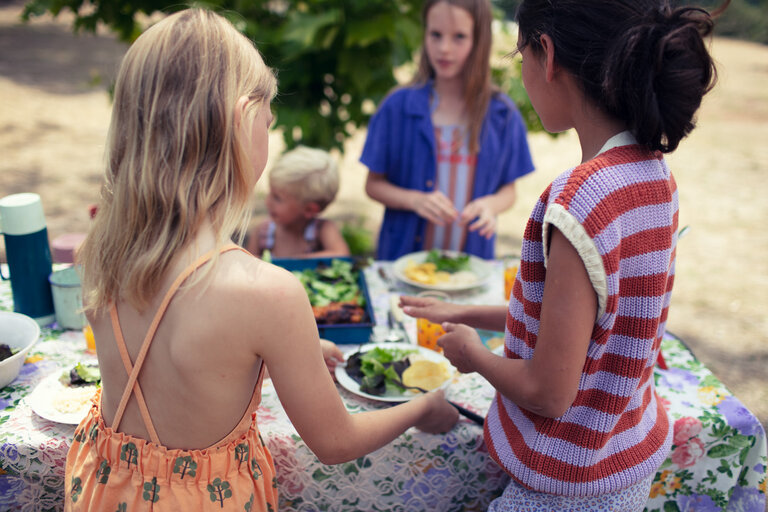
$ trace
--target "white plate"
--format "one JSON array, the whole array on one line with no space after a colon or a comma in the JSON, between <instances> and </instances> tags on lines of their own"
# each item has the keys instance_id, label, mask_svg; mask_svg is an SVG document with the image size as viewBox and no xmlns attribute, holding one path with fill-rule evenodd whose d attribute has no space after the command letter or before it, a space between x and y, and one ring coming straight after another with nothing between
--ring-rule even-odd
<instances>
[{"instance_id":1,"label":"white plate","mask_svg":"<svg viewBox=\"0 0 768 512\"><path fill-rule=\"evenodd\" d=\"M344 365L337 365L335 369L335 374L337 381L342 387L359 396L373 400L389 402L401 402L408 401L422 393L417 392L405 391L396 394L372 395L361 391L359 383L349 376ZM442 355L434 351L414 344L398 342L388 342L384 343L374 343L362 345L359 350L363 353L378 347L388 349L414 350L423 358L430 361L446 364L450 374L455 371L448 360ZM451 378L448 378L440 388L444 389L451 383ZM355 352L350 352L348 356L353 354Z\"/></svg>"},{"instance_id":2,"label":"white plate","mask_svg":"<svg viewBox=\"0 0 768 512\"><path fill-rule=\"evenodd\" d=\"M420 264L426 260L429 251L421 251L407 254L394 261L392 268L394 276L401 281L418 288L433 290L452 291L461 291L476 288L485 284L492 275L492 269L488 262L473 255L469 255L469 270L475 274L477 278L475 281L467 283L453 283L427 284L412 280L405 275L405 270L409 263ZM450 256L455 257L463 253L453 251L441 251Z\"/></svg>"},{"instance_id":3,"label":"white plate","mask_svg":"<svg viewBox=\"0 0 768 512\"><path fill-rule=\"evenodd\" d=\"M39 416L50 421L66 424L78 424L86 415L91 406L91 398L98 388L94 385L75 387L67 387L58 380L65 370L62 369L44 378L26 399L32 410ZM78 410L70 412L63 412L56 408L57 401L65 398L69 395L83 398L87 395L88 399L83 401L83 405Z\"/></svg>"}]
</instances>

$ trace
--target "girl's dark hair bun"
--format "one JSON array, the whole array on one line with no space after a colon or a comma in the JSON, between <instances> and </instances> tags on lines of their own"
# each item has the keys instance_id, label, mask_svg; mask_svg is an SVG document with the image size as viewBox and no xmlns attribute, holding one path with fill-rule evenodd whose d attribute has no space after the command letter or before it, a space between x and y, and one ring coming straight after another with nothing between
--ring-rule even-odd
<instances>
[{"instance_id":1,"label":"girl's dark hair bun","mask_svg":"<svg viewBox=\"0 0 768 512\"><path fill-rule=\"evenodd\" d=\"M711 34L714 26L713 20L705 10L690 6L673 9L665 4L625 28L608 51L602 75L602 90L605 105L611 113L628 122L629 127L640 143L663 152L674 151L682 138L689 134L694 127L694 115L700 106L702 98L714 85L717 76L715 67L705 43L705 38Z\"/></svg>"},{"instance_id":2,"label":"girl's dark hair bun","mask_svg":"<svg viewBox=\"0 0 768 512\"><path fill-rule=\"evenodd\" d=\"M685 6L673 8L667 0L524 0L518 10L521 48L529 45L535 53L541 50L540 39L543 34L550 35L554 44L556 61L578 79L586 95L610 114L626 123L639 142L654 150L671 153L694 126L694 117L704 95L713 87L716 80L716 70L705 41L713 32L714 19L731 1L726 0L720 8L711 14L699 7Z\"/></svg>"}]
</instances>

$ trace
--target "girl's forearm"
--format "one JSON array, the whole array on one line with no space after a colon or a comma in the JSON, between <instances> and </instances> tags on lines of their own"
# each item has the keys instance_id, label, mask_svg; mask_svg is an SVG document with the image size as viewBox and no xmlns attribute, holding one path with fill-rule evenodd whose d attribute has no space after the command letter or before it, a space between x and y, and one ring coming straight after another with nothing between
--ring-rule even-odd
<instances>
[{"instance_id":1,"label":"girl's forearm","mask_svg":"<svg viewBox=\"0 0 768 512\"><path fill-rule=\"evenodd\" d=\"M427 414L428 408L425 400L415 399L390 408L354 414L348 414L346 419L333 434L331 440L323 445L331 449L324 451L318 447L312 449L323 464L338 464L355 459L378 449L391 442L409 428L421 420Z\"/></svg>"},{"instance_id":2,"label":"girl's forearm","mask_svg":"<svg viewBox=\"0 0 768 512\"><path fill-rule=\"evenodd\" d=\"M505 328L507 310L507 306L468 305L458 306L451 322L456 323L462 323L470 326L476 329L482 329L503 332Z\"/></svg>"},{"instance_id":3,"label":"girl's forearm","mask_svg":"<svg viewBox=\"0 0 768 512\"><path fill-rule=\"evenodd\" d=\"M510 359L494 354L488 350L472 352L472 364L478 373L484 377L499 393L519 406L540 415L551 417L557 415L548 404L546 398L542 396L540 381L542 375L538 375L532 368L531 360L517 359Z\"/></svg>"},{"instance_id":4,"label":"girl's forearm","mask_svg":"<svg viewBox=\"0 0 768 512\"><path fill-rule=\"evenodd\" d=\"M391 183L382 175L374 173L369 173L365 189L369 197L389 208L396 209L414 211L415 205L422 193L417 191L397 186Z\"/></svg>"}]
</instances>

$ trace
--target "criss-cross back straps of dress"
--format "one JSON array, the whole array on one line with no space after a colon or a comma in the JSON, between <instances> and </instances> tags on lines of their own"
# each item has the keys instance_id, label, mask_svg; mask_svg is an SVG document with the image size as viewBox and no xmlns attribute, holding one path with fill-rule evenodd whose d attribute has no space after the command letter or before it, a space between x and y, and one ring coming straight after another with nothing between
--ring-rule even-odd
<instances>
[{"instance_id":1,"label":"criss-cross back straps of dress","mask_svg":"<svg viewBox=\"0 0 768 512\"><path fill-rule=\"evenodd\" d=\"M138 406L146 428L153 443L160 444L160 441L152 421L138 381L138 377L157 328L170 302L181 284L198 268L210 260L215 251L210 251L200 257L181 272L174 281L166 293L150 325L139 351L135 363L131 362L120 325L115 302L110 305L110 315L113 329L119 351L126 370L129 376L111 426L112 430L116 432L121 421L131 394L135 392ZM228 244L220 249L220 253L236 250L241 250L247 253L244 249L234 244Z\"/></svg>"}]
</instances>

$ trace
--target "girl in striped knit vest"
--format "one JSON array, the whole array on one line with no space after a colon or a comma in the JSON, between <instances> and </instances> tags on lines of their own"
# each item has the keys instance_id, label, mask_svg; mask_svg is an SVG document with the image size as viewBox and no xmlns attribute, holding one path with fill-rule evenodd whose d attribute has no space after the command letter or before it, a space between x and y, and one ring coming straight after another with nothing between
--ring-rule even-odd
<instances>
[{"instance_id":1,"label":"girl in striped knit vest","mask_svg":"<svg viewBox=\"0 0 768 512\"><path fill-rule=\"evenodd\" d=\"M460 372L480 372L498 390L485 422L485 440L491 457L513 478L501 497L492 502L489 510L643 510L654 475L670 449L672 426L654 390L653 370L665 326L674 276L678 207L677 187L664 159L694 127L693 118L703 96L715 84L715 68L703 40L713 31L712 15L695 7L672 8L665 0L524 0L518 9L518 52L522 54L522 77L529 96L546 129L554 133L575 127L583 153L580 164L557 177L538 199L524 233L521 264L508 307L462 306L409 297L400 300L406 313L443 323L446 333L438 343ZM506 331L504 356L498 356L485 349L473 327Z\"/></svg>"}]
</instances>

